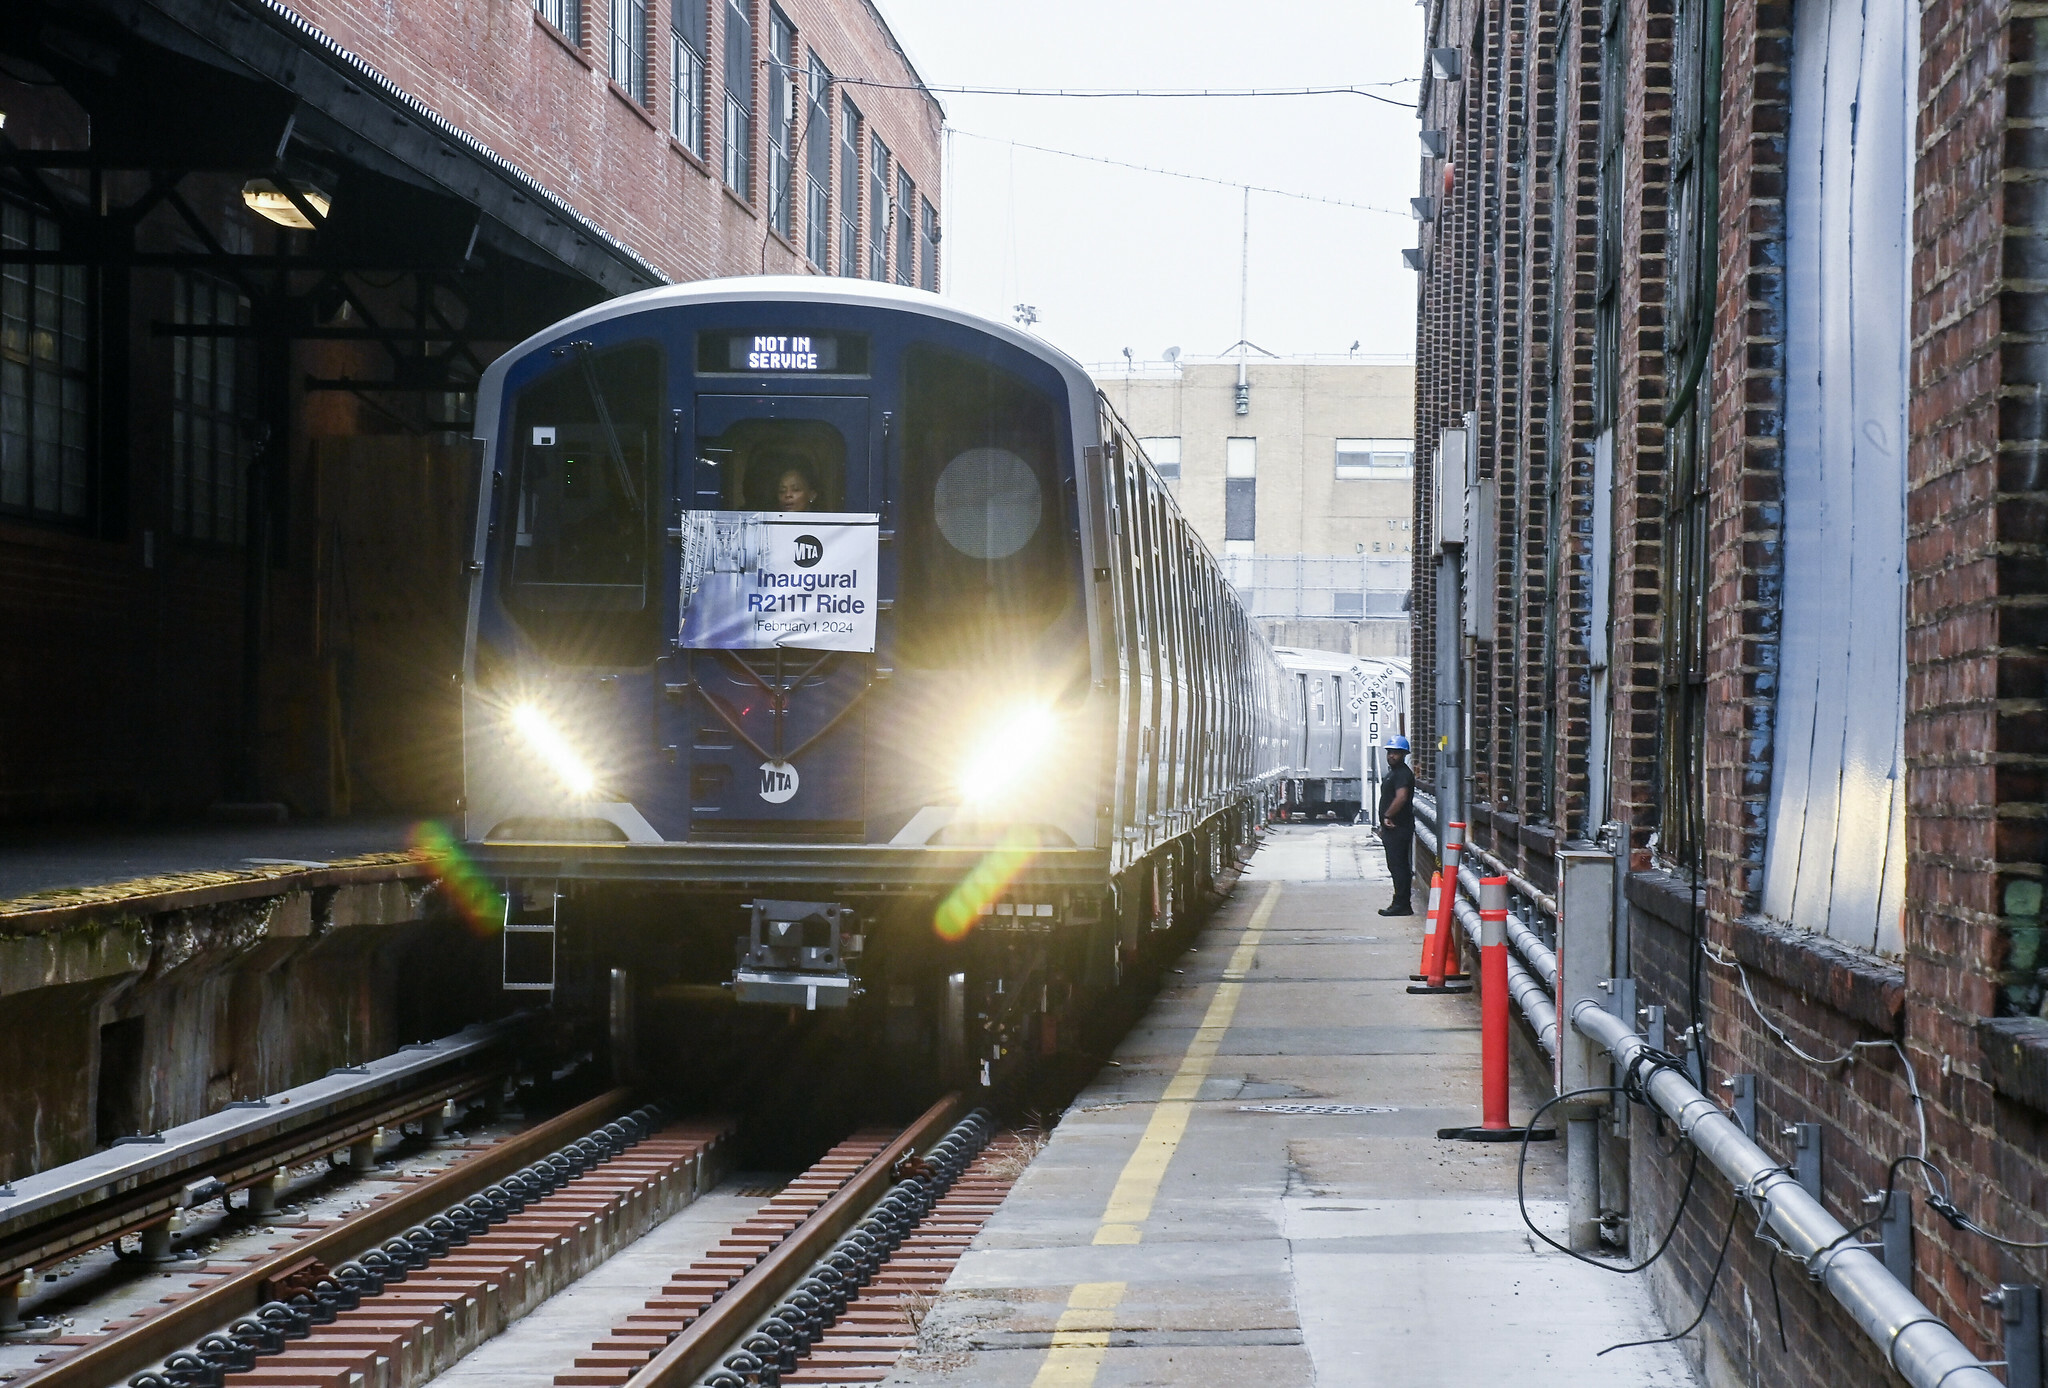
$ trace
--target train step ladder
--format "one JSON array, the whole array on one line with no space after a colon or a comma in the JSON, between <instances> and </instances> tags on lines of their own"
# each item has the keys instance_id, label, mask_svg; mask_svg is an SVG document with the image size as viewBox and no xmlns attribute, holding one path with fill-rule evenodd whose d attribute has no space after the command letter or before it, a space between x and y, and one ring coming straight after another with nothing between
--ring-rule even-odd
<instances>
[{"instance_id":1,"label":"train step ladder","mask_svg":"<svg viewBox=\"0 0 2048 1388\"><path fill-rule=\"evenodd\" d=\"M506 991L542 991L552 993L555 987L557 930L561 895L555 882L525 884L506 892L502 934L503 954L502 988Z\"/></svg>"}]
</instances>

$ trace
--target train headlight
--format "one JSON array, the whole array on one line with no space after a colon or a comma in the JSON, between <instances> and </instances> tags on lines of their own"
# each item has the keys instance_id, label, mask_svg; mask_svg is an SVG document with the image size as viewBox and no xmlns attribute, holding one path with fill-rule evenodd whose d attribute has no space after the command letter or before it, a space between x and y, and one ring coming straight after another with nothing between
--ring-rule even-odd
<instances>
[{"instance_id":1,"label":"train headlight","mask_svg":"<svg viewBox=\"0 0 2048 1388\"><path fill-rule=\"evenodd\" d=\"M521 704L511 711L511 723L527 745L554 774L569 793L577 798L588 798L596 793L596 783L594 774L575 749L546 716L532 704Z\"/></svg>"},{"instance_id":2,"label":"train headlight","mask_svg":"<svg viewBox=\"0 0 2048 1388\"><path fill-rule=\"evenodd\" d=\"M1047 763L1056 753L1060 739L1059 722L1052 710L1041 705L1014 709L996 719L967 753L959 769L959 793L964 803L987 804L1004 798L1020 789L1031 772Z\"/></svg>"}]
</instances>

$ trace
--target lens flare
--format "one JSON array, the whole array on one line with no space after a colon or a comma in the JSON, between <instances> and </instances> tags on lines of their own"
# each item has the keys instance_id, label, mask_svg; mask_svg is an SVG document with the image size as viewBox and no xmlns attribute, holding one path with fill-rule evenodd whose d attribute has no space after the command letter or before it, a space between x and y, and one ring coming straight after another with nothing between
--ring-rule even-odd
<instances>
[{"instance_id":1,"label":"lens flare","mask_svg":"<svg viewBox=\"0 0 2048 1388\"><path fill-rule=\"evenodd\" d=\"M1037 835L1030 831L1012 828L997 846L985 854L937 908L934 918L934 931L942 939L952 943L964 938L973 927L984 906L992 905L1036 856Z\"/></svg>"},{"instance_id":2,"label":"lens flare","mask_svg":"<svg viewBox=\"0 0 2048 1388\"><path fill-rule=\"evenodd\" d=\"M588 797L595 793L596 785L594 775L569 743L541 711L531 704L522 704L512 709L510 721L573 796Z\"/></svg>"},{"instance_id":3,"label":"lens flare","mask_svg":"<svg viewBox=\"0 0 2048 1388\"><path fill-rule=\"evenodd\" d=\"M1018 789L1029 773L1044 763L1052 753L1059 728L1052 710L1038 705L1015 710L994 724L971 750L960 767L958 789L964 802L987 804L1001 799Z\"/></svg>"},{"instance_id":4,"label":"lens flare","mask_svg":"<svg viewBox=\"0 0 2048 1388\"><path fill-rule=\"evenodd\" d=\"M410 838L412 848L424 856L451 903L473 933L485 936L500 929L504 918L504 897L478 870L463 851L460 843L444 825L433 821L422 821L413 827Z\"/></svg>"}]
</instances>

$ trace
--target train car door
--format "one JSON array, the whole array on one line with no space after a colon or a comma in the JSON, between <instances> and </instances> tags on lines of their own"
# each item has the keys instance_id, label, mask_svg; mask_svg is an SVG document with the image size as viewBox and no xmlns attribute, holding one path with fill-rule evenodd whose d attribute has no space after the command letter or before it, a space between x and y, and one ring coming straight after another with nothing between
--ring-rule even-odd
<instances>
[{"instance_id":1,"label":"train car door","mask_svg":"<svg viewBox=\"0 0 2048 1388\"><path fill-rule=\"evenodd\" d=\"M874 683L881 584L875 568L876 521L883 499L872 456L869 400L865 396L704 394L695 396L693 426L678 429L677 484L682 499L682 580L693 605L775 603L801 620L815 615L841 636L809 630L784 640L686 618L668 682L669 745L687 749L690 838L848 842L865 840L865 698ZM750 546L779 543L759 536L793 532L789 591L766 591ZM800 520L806 512L819 518L807 531ZM710 584L734 589L713 599ZM836 558L841 543L854 561Z\"/></svg>"}]
</instances>

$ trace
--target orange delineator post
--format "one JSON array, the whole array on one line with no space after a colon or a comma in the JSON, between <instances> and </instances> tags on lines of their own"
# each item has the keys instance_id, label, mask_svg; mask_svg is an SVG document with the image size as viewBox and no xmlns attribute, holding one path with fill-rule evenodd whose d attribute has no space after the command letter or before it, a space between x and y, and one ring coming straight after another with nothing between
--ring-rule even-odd
<instances>
[{"instance_id":1,"label":"orange delineator post","mask_svg":"<svg viewBox=\"0 0 2048 1388\"><path fill-rule=\"evenodd\" d=\"M1508 913L1507 876L1481 878L1480 913L1482 924L1479 971L1481 982L1482 1125L1475 1127L1440 1128L1436 1134L1441 1139L1493 1142L1553 1140L1557 1130L1515 1127L1509 1122L1510 1005L1506 923Z\"/></svg>"},{"instance_id":2,"label":"orange delineator post","mask_svg":"<svg viewBox=\"0 0 2048 1388\"><path fill-rule=\"evenodd\" d=\"M1408 988L1411 993L1460 993L1469 991L1469 984L1445 982L1455 956L1451 942L1451 933L1455 925L1454 911L1457 889L1457 872L1462 853L1462 835L1466 825L1455 821L1448 824L1443 837L1438 885L1432 894L1432 907L1425 937L1422 971L1425 977L1421 985Z\"/></svg>"},{"instance_id":3,"label":"orange delineator post","mask_svg":"<svg viewBox=\"0 0 2048 1388\"><path fill-rule=\"evenodd\" d=\"M1427 907L1424 916L1425 929L1422 939L1422 952L1417 971L1409 976L1412 982L1425 982L1428 977L1426 970L1429 963L1429 951L1436 934L1441 884L1441 872L1433 872L1430 881ZM1470 977L1452 968L1447 971L1446 978L1461 981Z\"/></svg>"},{"instance_id":4,"label":"orange delineator post","mask_svg":"<svg viewBox=\"0 0 2048 1388\"><path fill-rule=\"evenodd\" d=\"M1504 876L1481 878L1480 913L1482 924L1480 960L1482 1023L1482 1128L1505 1132L1509 1125L1509 1005L1506 921L1508 879Z\"/></svg>"}]
</instances>

